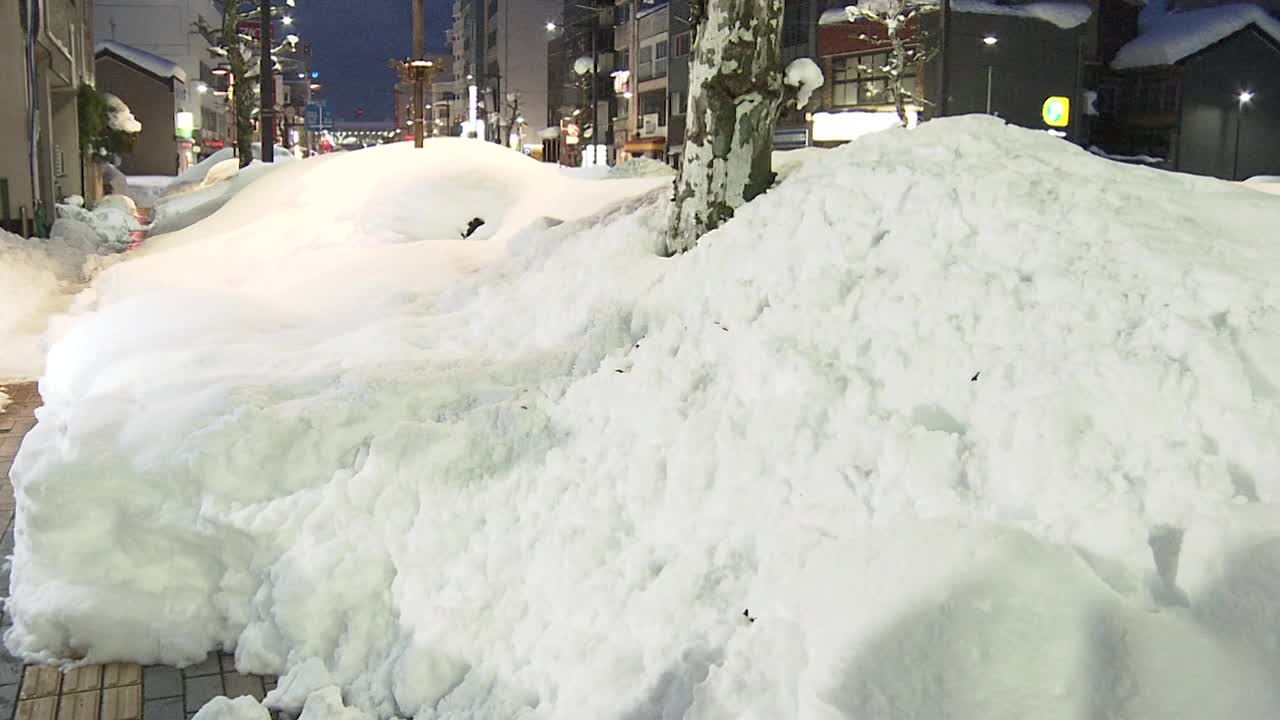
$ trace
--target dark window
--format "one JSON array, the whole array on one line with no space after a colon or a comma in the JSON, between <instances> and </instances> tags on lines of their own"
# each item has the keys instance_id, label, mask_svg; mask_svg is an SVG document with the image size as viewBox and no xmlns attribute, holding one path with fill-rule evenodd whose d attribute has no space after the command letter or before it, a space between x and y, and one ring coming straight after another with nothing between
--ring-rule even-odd
<instances>
[{"instance_id":1,"label":"dark window","mask_svg":"<svg viewBox=\"0 0 1280 720\"><path fill-rule=\"evenodd\" d=\"M643 115L658 114L658 126L666 126L666 94L663 90L654 92L644 93L640 96L640 113L643 121Z\"/></svg>"},{"instance_id":2,"label":"dark window","mask_svg":"<svg viewBox=\"0 0 1280 720\"><path fill-rule=\"evenodd\" d=\"M675 116L682 116L686 114L687 106L687 99L684 93L680 91L672 91L670 95L670 115Z\"/></svg>"},{"instance_id":3,"label":"dark window","mask_svg":"<svg viewBox=\"0 0 1280 720\"><path fill-rule=\"evenodd\" d=\"M890 54L885 52L838 58L834 61L832 70L833 104L837 106L877 105L892 102L892 97L889 76L887 68L890 62ZM903 91L909 94L914 93L916 84L915 66L907 67L903 80Z\"/></svg>"},{"instance_id":4,"label":"dark window","mask_svg":"<svg viewBox=\"0 0 1280 720\"><path fill-rule=\"evenodd\" d=\"M673 47L672 57L683 57L689 55L690 51L690 33L686 31L679 34L675 35L672 41Z\"/></svg>"},{"instance_id":5,"label":"dark window","mask_svg":"<svg viewBox=\"0 0 1280 720\"><path fill-rule=\"evenodd\" d=\"M810 0L801 0L785 3L783 18L783 46L807 45L809 40L809 29L808 24Z\"/></svg>"},{"instance_id":6,"label":"dark window","mask_svg":"<svg viewBox=\"0 0 1280 720\"><path fill-rule=\"evenodd\" d=\"M497 0L489 0L487 8L487 16L491 18L497 14L498 10L498 4Z\"/></svg>"},{"instance_id":7,"label":"dark window","mask_svg":"<svg viewBox=\"0 0 1280 720\"><path fill-rule=\"evenodd\" d=\"M487 38L487 47L491 48L497 45L497 41L498 33L496 28L489 31Z\"/></svg>"}]
</instances>

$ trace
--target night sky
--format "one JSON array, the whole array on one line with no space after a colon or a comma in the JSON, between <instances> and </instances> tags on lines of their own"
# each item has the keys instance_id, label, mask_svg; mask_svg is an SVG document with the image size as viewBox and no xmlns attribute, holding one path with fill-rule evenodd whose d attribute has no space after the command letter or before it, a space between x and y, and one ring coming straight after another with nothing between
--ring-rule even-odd
<instances>
[{"instance_id":1,"label":"night sky","mask_svg":"<svg viewBox=\"0 0 1280 720\"><path fill-rule=\"evenodd\" d=\"M323 86L320 97L328 100L337 117L351 119L359 106L365 109L365 121L392 118L392 86L395 75L384 65L387 58L405 58L411 51L410 19L411 15L411 0L297 0L295 33L312 44L313 68L321 73L320 81ZM426 16L426 47L429 52L444 52L452 0L425 0Z\"/></svg>"}]
</instances>

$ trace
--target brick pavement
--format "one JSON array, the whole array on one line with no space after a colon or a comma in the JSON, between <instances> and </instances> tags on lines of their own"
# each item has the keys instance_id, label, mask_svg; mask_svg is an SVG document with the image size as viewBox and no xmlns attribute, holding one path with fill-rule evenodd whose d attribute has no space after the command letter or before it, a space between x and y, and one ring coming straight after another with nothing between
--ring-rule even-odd
<instances>
[{"instance_id":1,"label":"brick pavement","mask_svg":"<svg viewBox=\"0 0 1280 720\"><path fill-rule=\"evenodd\" d=\"M234 697L251 695L259 699L276 684L274 678L239 674L234 669L232 656L212 653L200 663L183 669L120 663L83 667L64 673L52 666L25 665L0 646L0 720L187 720L207 701L219 695ZM0 386L13 402L0 412L0 517L5 518L5 530L0 543L0 556L6 558L0 576L0 592L7 596L9 580L8 558L13 552L14 493L8 473L24 436L35 424L34 412L41 402L34 384ZM9 626L7 615L0 620L4 628Z\"/></svg>"}]
</instances>

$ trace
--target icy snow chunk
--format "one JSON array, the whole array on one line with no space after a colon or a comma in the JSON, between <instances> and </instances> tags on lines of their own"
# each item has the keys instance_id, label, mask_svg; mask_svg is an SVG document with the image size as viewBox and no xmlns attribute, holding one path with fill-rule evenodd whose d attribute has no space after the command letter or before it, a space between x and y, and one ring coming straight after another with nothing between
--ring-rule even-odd
<instances>
[{"instance_id":1,"label":"icy snow chunk","mask_svg":"<svg viewBox=\"0 0 1280 720\"><path fill-rule=\"evenodd\" d=\"M229 180L240 172L240 167L238 158L229 158L211 166L201 183L201 187L208 187L217 183Z\"/></svg>"},{"instance_id":2,"label":"icy snow chunk","mask_svg":"<svg viewBox=\"0 0 1280 720\"><path fill-rule=\"evenodd\" d=\"M334 681L323 661L314 657L306 660L290 669L288 673L279 679L277 687L267 694L263 702L269 708L291 712L297 712L313 693L326 687L332 686Z\"/></svg>"},{"instance_id":3,"label":"icy snow chunk","mask_svg":"<svg viewBox=\"0 0 1280 720\"><path fill-rule=\"evenodd\" d=\"M271 720L270 711L251 696L246 695L233 699L222 696L217 697L207 703L197 711L191 720Z\"/></svg>"},{"instance_id":4,"label":"icy snow chunk","mask_svg":"<svg viewBox=\"0 0 1280 720\"><path fill-rule=\"evenodd\" d=\"M796 104L799 109L807 105L813 92L820 88L825 81L824 75L816 62L808 58L797 58L787 66L784 76L784 84L797 88Z\"/></svg>"},{"instance_id":5,"label":"icy snow chunk","mask_svg":"<svg viewBox=\"0 0 1280 720\"><path fill-rule=\"evenodd\" d=\"M299 720L370 720L369 714L357 708L348 707L344 706L340 689L335 686L329 686L310 694L305 701Z\"/></svg>"}]
</instances>

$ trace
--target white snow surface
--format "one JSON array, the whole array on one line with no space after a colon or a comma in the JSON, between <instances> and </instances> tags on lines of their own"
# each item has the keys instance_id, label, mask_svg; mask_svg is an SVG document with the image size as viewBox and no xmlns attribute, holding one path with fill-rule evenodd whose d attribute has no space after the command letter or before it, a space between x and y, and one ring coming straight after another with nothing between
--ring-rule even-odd
<instances>
[{"instance_id":1,"label":"white snow surface","mask_svg":"<svg viewBox=\"0 0 1280 720\"><path fill-rule=\"evenodd\" d=\"M673 168L661 161L645 157L632 157L612 167L606 167L607 172L604 177L610 179L648 177L672 177L676 174Z\"/></svg>"},{"instance_id":2,"label":"white snow surface","mask_svg":"<svg viewBox=\"0 0 1280 720\"><path fill-rule=\"evenodd\" d=\"M1001 4L984 0L951 0L952 12L1018 17L1045 21L1063 29L1075 28L1088 22L1092 12L1088 4L1068 2L1045 1L1010 4ZM820 17L819 24L824 25L839 24L849 22L849 17L844 5L826 10ZM909 7L927 7L939 5L937 0L922 0L918 2L910 2ZM868 1L861 4L870 7L887 7L885 0ZM859 2L851 5L858 6Z\"/></svg>"},{"instance_id":3,"label":"white snow surface","mask_svg":"<svg viewBox=\"0 0 1280 720\"><path fill-rule=\"evenodd\" d=\"M121 247L106 241L93 227L78 220L63 217L55 221L48 239L26 238L0 231L0 322L0 382L35 379L42 372L49 341L48 331L51 319L67 310L75 294L101 265L102 255L119 251ZM60 215L65 207L93 218L92 214L72 206L59 206Z\"/></svg>"},{"instance_id":4,"label":"white snow surface","mask_svg":"<svg viewBox=\"0 0 1280 720\"><path fill-rule=\"evenodd\" d=\"M255 182L208 219L107 270L80 300L76 325L52 350L40 390L46 403L13 468L18 514L6 645L25 658L193 662L218 645L234 651L240 671L285 673L307 720L359 718L842 718L1274 718L1280 709L1280 511L1280 250L1265 231L1280 222L1280 202L1234 184L1107 162L1045 134L968 116L870 135L834 150L797 153L776 185L684 256L659 258L670 189L667 180L578 181L491 144L433 139L422 152L400 145L293 164ZM457 236L473 216L488 222L468 241Z\"/></svg>"},{"instance_id":5,"label":"white snow surface","mask_svg":"<svg viewBox=\"0 0 1280 720\"><path fill-rule=\"evenodd\" d=\"M95 43L95 54L99 54L105 51L115 54L160 77L172 77L184 83L187 81L187 76L181 65L174 61L169 59L114 40L101 40Z\"/></svg>"},{"instance_id":6,"label":"white snow surface","mask_svg":"<svg viewBox=\"0 0 1280 720\"><path fill-rule=\"evenodd\" d=\"M132 134L140 133L143 127L132 113L130 108L116 95L104 93L103 97L109 109L108 124L113 129Z\"/></svg>"},{"instance_id":7,"label":"white snow surface","mask_svg":"<svg viewBox=\"0 0 1280 720\"><path fill-rule=\"evenodd\" d=\"M1252 25L1275 41L1280 43L1280 21L1259 6L1250 4L1237 4L1160 14L1145 15L1144 25L1138 37L1121 47L1110 65L1114 68L1123 69L1172 65Z\"/></svg>"},{"instance_id":8,"label":"white snow surface","mask_svg":"<svg viewBox=\"0 0 1280 720\"><path fill-rule=\"evenodd\" d=\"M796 104L798 108L803 108L808 104L813 92L821 88L825 81L821 68L811 58L797 58L788 65L785 71L783 81L786 85L797 88Z\"/></svg>"},{"instance_id":9,"label":"white snow surface","mask_svg":"<svg viewBox=\"0 0 1280 720\"><path fill-rule=\"evenodd\" d=\"M219 164L236 157L235 149L231 147L224 147L206 158L194 164L174 179L173 185L199 184L203 182L211 169ZM288 149L278 145L274 147L273 160L277 162L288 162L296 159ZM252 151L254 159L261 159L261 143L252 143Z\"/></svg>"}]
</instances>

